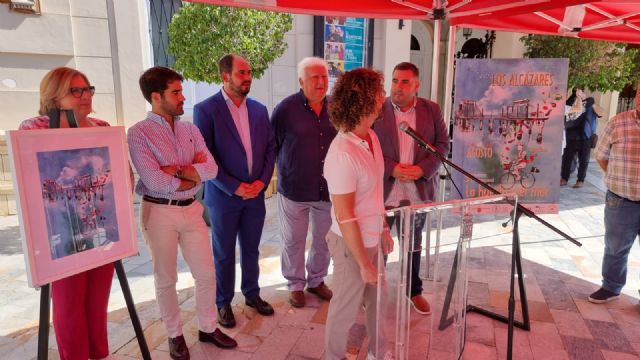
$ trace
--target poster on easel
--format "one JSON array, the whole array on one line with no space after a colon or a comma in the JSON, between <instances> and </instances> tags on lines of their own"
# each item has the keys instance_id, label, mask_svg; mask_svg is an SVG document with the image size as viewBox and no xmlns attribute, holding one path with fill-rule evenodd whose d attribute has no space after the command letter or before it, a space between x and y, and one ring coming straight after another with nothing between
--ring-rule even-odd
<instances>
[{"instance_id":1,"label":"poster on easel","mask_svg":"<svg viewBox=\"0 0 640 360\"><path fill-rule=\"evenodd\" d=\"M125 132L122 126L68 129L49 129L34 131L19 130L8 132L8 145L17 196L18 212L29 286L36 287L137 254L137 240L132 199L127 146Z\"/></svg>"},{"instance_id":2,"label":"poster on easel","mask_svg":"<svg viewBox=\"0 0 640 360\"><path fill-rule=\"evenodd\" d=\"M452 158L455 163L503 193L513 193L518 195L518 202L537 213L557 213L559 209L559 186L562 144L564 134L563 120L567 89L568 59L459 59L456 65L455 94L452 113L453 131L453 145ZM454 174L453 179L462 193L463 199L489 195L489 191L458 174ZM454 198L459 198L458 194L453 193Z\"/></svg>"}]
</instances>

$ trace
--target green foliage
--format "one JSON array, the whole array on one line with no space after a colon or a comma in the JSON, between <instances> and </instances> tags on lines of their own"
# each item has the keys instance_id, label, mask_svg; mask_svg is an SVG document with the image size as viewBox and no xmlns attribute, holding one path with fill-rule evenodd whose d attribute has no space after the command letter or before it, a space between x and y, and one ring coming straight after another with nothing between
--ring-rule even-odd
<instances>
[{"instance_id":1,"label":"green foliage","mask_svg":"<svg viewBox=\"0 0 640 360\"><path fill-rule=\"evenodd\" d=\"M633 84L635 89L640 89L640 49L636 48L634 50L636 54L635 58L633 61L635 65L634 69L632 72L631 78L634 79L635 84Z\"/></svg>"},{"instance_id":2,"label":"green foliage","mask_svg":"<svg viewBox=\"0 0 640 360\"><path fill-rule=\"evenodd\" d=\"M604 92L609 91L620 91L628 84L635 84L640 78L640 55L637 49L625 49L625 44L557 36L527 35L521 38L527 49L524 55L530 58L569 58L569 71L568 86Z\"/></svg>"},{"instance_id":3,"label":"green foliage","mask_svg":"<svg viewBox=\"0 0 640 360\"><path fill-rule=\"evenodd\" d=\"M173 67L189 80L216 83L222 83L216 62L228 53L236 53L246 58L250 64L254 78L260 78L272 62L283 54L287 47L287 43L283 41L285 33L292 28L292 18L291 14L269 12L240 8L216 6L192 3L184 3L180 11L173 16L169 29L169 43L168 52L177 58Z\"/></svg>"}]
</instances>

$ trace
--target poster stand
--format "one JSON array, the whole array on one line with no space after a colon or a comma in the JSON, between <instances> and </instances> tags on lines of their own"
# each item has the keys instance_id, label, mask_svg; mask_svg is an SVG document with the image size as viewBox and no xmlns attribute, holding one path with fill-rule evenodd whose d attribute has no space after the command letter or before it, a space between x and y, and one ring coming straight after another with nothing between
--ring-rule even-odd
<instances>
[{"instance_id":1,"label":"poster stand","mask_svg":"<svg viewBox=\"0 0 640 360\"><path fill-rule=\"evenodd\" d=\"M140 349L142 356L144 360L151 360L150 352L147 344L144 335L131 293L121 259L114 262L116 272L123 294ZM48 354L49 325L51 297L51 284L45 284L40 287L40 307L38 336L37 355L37 360L48 360ZM60 122L60 114L64 111L69 123L70 127L78 127L73 110L64 110L50 112L50 128L59 128Z\"/></svg>"}]
</instances>

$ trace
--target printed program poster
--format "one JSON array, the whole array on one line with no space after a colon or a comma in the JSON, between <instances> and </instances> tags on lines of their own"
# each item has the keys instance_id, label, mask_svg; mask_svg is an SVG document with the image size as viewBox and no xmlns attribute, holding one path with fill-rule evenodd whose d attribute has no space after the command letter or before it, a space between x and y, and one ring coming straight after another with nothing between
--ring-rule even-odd
<instances>
[{"instance_id":1,"label":"printed program poster","mask_svg":"<svg viewBox=\"0 0 640 360\"><path fill-rule=\"evenodd\" d=\"M324 18L324 57L329 66L329 87L331 90L339 75L347 71L360 67L365 66L366 54L367 20L364 18L356 18L336 16L328 16Z\"/></svg>"},{"instance_id":2,"label":"printed program poster","mask_svg":"<svg viewBox=\"0 0 640 360\"><path fill-rule=\"evenodd\" d=\"M518 201L537 213L558 213L562 139L564 135L563 120L567 89L568 59L459 59L456 66L455 95L453 111L453 161L458 165L503 193L514 193L518 195ZM458 173L453 173L453 179L465 198L491 195L491 193ZM458 197L454 189L454 197Z\"/></svg>"}]
</instances>

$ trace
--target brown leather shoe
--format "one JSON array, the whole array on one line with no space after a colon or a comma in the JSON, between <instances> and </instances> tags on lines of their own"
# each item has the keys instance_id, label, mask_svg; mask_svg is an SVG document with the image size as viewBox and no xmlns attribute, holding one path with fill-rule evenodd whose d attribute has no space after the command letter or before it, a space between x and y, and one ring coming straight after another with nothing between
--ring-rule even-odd
<instances>
[{"instance_id":1,"label":"brown leather shoe","mask_svg":"<svg viewBox=\"0 0 640 360\"><path fill-rule=\"evenodd\" d=\"M568 181L564 179L561 178L560 182L560 186L566 186L568 183Z\"/></svg>"},{"instance_id":2,"label":"brown leather shoe","mask_svg":"<svg viewBox=\"0 0 640 360\"><path fill-rule=\"evenodd\" d=\"M198 332L199 341L211 343L220 348L228 349L237 347L237 343L234 339L223 333L220 329L216 328L212 333L208 333L201 331Z\"/></svg>"},{"instance_id":3,"label":"brown leather shoe","mask_svg":"<svg viewBox=\"0 0 640 360\"><path fill-rule=\"evenodd\" d=\"M184 338L182 334L180 336L173 338L168 338L170 357L174 360L189 360L190 356L189 351Z\"/></svg>"},{"instance_id":4,"label":"brown leather shoe","mask_svg":"<svg viewBox=\"0 0 640 360\"><path fill-rule=\"evenodd\" d=\"M297 308L301 308L305 306L306 302L305 296L303 291L298 290L296 291L292 291L290 292L289 301L292 306Z\"/></svg>"},{"instance_id":5,"label":"brown leather shoe","mask_svg":"<svg viewBox=\"0 0 640 360\"><path fill-rule=\"evenodd\" d=\"M330 301L332 297L333 293L332 292L327 286L324 282L323 282L318 285L318 286L313 288L309 287L306 290L311 293L314 294L323 300L328 301Z\"/></svg>"},{"instance_id":6,"label":"brown leather shoe","mask_svg":"<svg viewBox=\"0 0 640 360\"><path fill-rule=\"evenodd\" d=\"M414 308L417 312L423 315L430 315L431 311L430 306L427 300L421 295L416 295L412 297L411 297L410 301Z\"/></svg>"},{"instance_id":7,"label":"brown leather shoe","mask_svg":"<svg viewBox=\"0 0 640 360\"><path fill-rule=\"evenodd\" d=\"M582 181L577 181L573 186L573 188L580 188L584 186L584 182Z\"/></svg>"}]
</instances>

